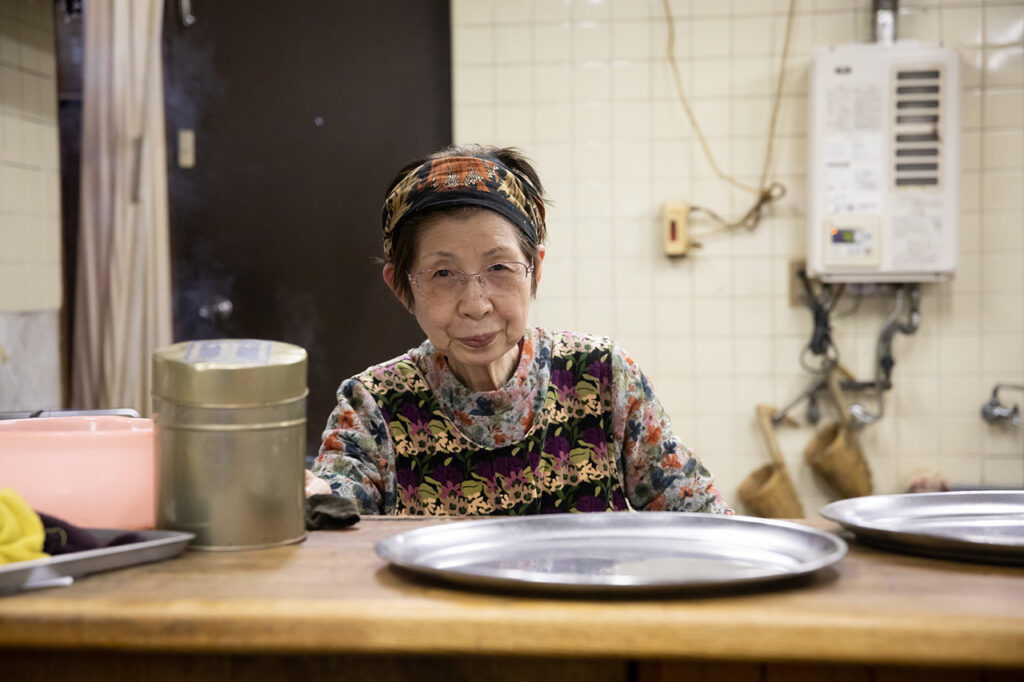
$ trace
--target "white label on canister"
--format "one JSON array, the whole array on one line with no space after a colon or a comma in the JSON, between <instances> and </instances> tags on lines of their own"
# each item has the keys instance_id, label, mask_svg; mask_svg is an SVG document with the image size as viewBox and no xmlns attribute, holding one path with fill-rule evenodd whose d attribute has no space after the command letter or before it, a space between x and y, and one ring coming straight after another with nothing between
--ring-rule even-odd
<instances>
[{"instance_id":1,"label":"white label on canister","mask_svg":"<svg viewBox=\"0 0 1024 682\"><path fill-rule=\"evenodd\" d=\"M234 339L211 340L195 341L188 344L183 359L183 363L214 362L229 364L264 365L268 364L271 353L272 342L263 340Z\"/></svg>"}]
</instances>

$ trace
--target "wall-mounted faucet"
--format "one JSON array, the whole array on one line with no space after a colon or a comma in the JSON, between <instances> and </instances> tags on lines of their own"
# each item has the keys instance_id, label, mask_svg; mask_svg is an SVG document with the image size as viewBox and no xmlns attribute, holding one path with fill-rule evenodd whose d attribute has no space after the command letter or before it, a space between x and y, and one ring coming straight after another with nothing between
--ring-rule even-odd
<instances>
[{"instance_id":1,"label":"wall-mounted faucet","mask_svg":"<svg viewBox=\"0 0 1024 682\"><path fill-rule=\"evenodd\" d=\"M1000 423L1005 420L1010 420L1014 426L1020 426L1020 410L1019 405L1015 404L1012 408L1006 406L1001 403L998 397L998 393L1000 389L1012 389L1024 391L1024 386L1020 385L1004 384L997 384L994 388L990 400L981 406L981 416L987 423L992 424Z\"/></svg>"}]
</instances>

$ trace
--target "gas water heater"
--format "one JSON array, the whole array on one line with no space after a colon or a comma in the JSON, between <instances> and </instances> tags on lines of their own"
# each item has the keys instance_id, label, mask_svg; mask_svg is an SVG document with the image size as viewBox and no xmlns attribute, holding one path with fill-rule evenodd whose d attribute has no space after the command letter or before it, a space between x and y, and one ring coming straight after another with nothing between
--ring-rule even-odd
<instances>
[{"instance_id":1,"label":"gas water heater","mask_svg":"<svg viewBox=\"0 0 1024 682\"><path fill-rule=\"evenodd\" d=\"M872 43L819 47L813 54L810 78L807 275L825 282L883 283L940 281L951 277L957 267L960 158L960 80L958 55L950 48L911 41L899 41L889 44Z\"/></svg>"}]
</instances>

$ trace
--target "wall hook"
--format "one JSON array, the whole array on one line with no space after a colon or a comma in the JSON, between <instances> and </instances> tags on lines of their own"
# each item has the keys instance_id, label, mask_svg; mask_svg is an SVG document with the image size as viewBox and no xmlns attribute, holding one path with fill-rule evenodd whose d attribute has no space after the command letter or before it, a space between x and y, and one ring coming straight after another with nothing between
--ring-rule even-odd
<instances>
[{"instance_id":1,"label":"wall hook","mask_svg":"<svg viewBox=\"0 0 1024 682\"><path fill-rule=\"evenodd\" d=\"M196 18L192 11L192 5L191 0L179 0L178 5L180 21L183 27L188 28L192 26L196 23Z\"/></svg>"}]
</instances>

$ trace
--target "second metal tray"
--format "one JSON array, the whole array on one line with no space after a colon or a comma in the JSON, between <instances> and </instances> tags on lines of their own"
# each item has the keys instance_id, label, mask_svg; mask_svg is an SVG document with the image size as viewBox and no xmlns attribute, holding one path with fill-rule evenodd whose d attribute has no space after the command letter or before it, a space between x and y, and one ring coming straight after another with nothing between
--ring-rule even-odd
<instances>
[{"instance_id":1,"label":"second metal tray","mask_svg":"<svg viewBox=\"0 0 1024 682\"><path fill-rule=\"evenodd\" d=\"M821 509L820 514L850 530L862 541L890 550L961 560L1018 564L1024 564L1024 491L958 491L951 492L881 495L852 498L834 502Z\"/></svg>"},{"instance_id":2,"label":"second metal tray","mask_svg":"<svg viewBox=\"0 0 1024 682\"><path fill-rule=\"evenodd\" d=\"M0 566L0 595L31 588L70 583L66 579L82 576L93 573L171 558L181 554L194 537L191 533L163 530L140 530L135 532L143 538L141 542L51 556L47 558L11 563ZM87 529L100 542L107 542L127 531L104 529Z\"/></svg>"},{"instance_id":3,"label":"second metal tray","mask_svg":"<svg viewBox=\"0 0 1024 682\"><path fill-rule=\"evenodd\" d=\"M407 531L378 542L377 554L398 567L465 585L562 592L641 592L729 587L776 581L807 574L837 562L848 551L845 543L835 535L795 523L746 517L674 512L563 514L453 522Z\"/></svg>"}]
</instances>

